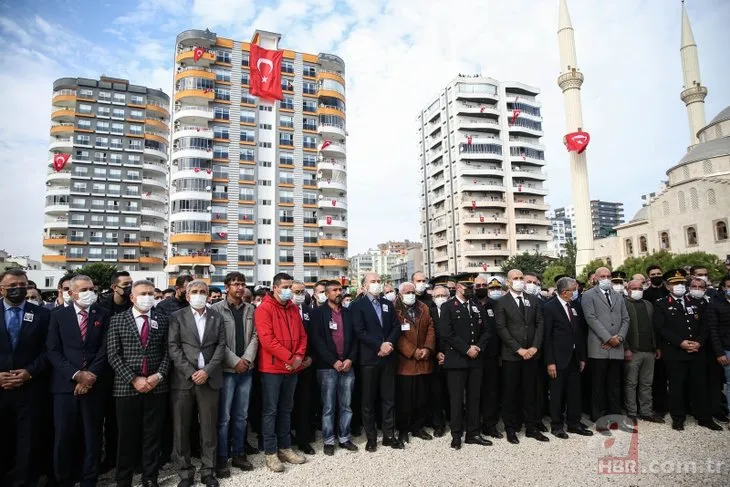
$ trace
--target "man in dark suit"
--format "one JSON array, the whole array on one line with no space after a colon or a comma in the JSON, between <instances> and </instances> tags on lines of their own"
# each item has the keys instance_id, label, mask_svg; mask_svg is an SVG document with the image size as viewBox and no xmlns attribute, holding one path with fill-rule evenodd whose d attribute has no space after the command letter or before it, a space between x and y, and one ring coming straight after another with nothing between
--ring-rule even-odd
<instances>
[{"instance_id":1,"label":"man in dark suit","mask_svg":"<svg viewBox=\"0 0 730 487\"><path fill-rule=\"evenodd\" d=\"M47 344L47 353L51 368L51 390L53 397L55 435L54 440L54 468L57 482L62 487L74 485L78 452L83 447L83 466L80 479L82 487L96 485L99 471L103 417L103 390L98 390L97 381L107 370L105 335L109 324L110 312L96 304L97 297L92 280L88 276L78 275L71 279L69 292L72 302L68 307L60 308L51 314Z\"/></svg>"},{"instance_id":2,"label":"man in dark suit","mask_svg":"<svg viewBox=\"0 0 730 487\"><path fill-rule=\"evenodd\" d=\"M655 359L652 389L653 406L657 416L662 418L669 410L668 382L666 367L663 357L659 356ZM651 265L646 268L647 280L651 284L644 291L643 298L653 304L657 301L669 295L667 288L664 283L663 272L660 266L656 265Z\"/></svg>"},{"instance_id":3,"label":"man in dark suit","mask_svg":"<svg viewBox=\"0 0 730 487\"><path fill-rule=\"evenodd\" d=\"M665 361L669 385L670 413L672 420L672 428L678 431L683 431L686 417L685 402L685 390L691 388L692 408L693 415L697 420L698 424L712 430L723 429L712 420L708 399L706 364L706 355L703 348L709 343L709 330L701 318L700 310L686 295L686 273L680 269L674 269L666 272L664 276L670 295L655 302L654 307L653 322L658 340L658 345Z\"/></svg>"},{"instance_id":4,"label":"man in dark suit","mask_svg":"<svg viewBox=\"0 0 730 487\"><path fill-rule=\"evenodd\" d=\"M508 441L513 444L519 443L516 433L521 427L520 411L524 410L524 421L526 428L526 436L545 442L550 440L540 432L538 424L541 420L537 403L538 374L543 373L540 369L540 350L543 340L543 318L538 299L534 296L523 292L525 287L523 273L517 269L512 269L507 276L508 293L498 300L495 307L496 329L502 341L503 396L503 410L502 414ZM518 400L522 390L523 408Z\"/></svg>"},{"instance_id":5,"label":"man in dark suit","mask_svg":"<svg viewBox=\"0 0 730 487\"><path fill-rule=\"evenodd\" d=\"M326 284L325 291L328 299L327 303L316 308L310 316L310 328L308 334L315 357L315 361L323 406L322 415L322 432L325 454L330 456L334 454L336 430L335 425L335 410L338 409L337 434L340 447L352 451L359 449L350 440L350 426L352 418L351 401L355 378L354 373L358 344L349 309L341 307L342 297L342 287L338 281L330 281Z\"/></svg>"},{"instance_id":6,"label":"man in dark suit","mask_svg":"<svg viewBox=\"0 0 730 487\"><path fill-rule=\"evenodd\" d=\"M226 350L225 326L219 313L207 307L209 288L203 280L193 280L187 284L186 299L190 306L174 312L170 318L168 341L168 353L173 366L170 381L173 408L174 450L179 463L180 487L190 487L194 484L195 468L191 462L190 430L193 419L193 406L197 404L197 419L200 423L201 455L202 464L200 471L201 482L208 487L217 487L219 484L214 474L217 458L217 428L219 392L223 382L222 365Z\"/></svg>"},{"instance_id":7,"label":"man in dark suit","mask_svg":"<svg viewBox=\"0 0 730 487\"><path fill-rule=\"evenodd\" d=\"M133 308L112 317L107 335L107 352L108 360L115 373L113 394L116 400L117 422L119 426L116 480L118 487L130 487L136 465L141 461L143 487L158 487L159 462L162 428L168 408L170 361L168 354L168 317L153 310L154 302L154 283L142 279L133 283L131 297Z\"/></svg>"},{"instance_id":8,"label":"man in dark suit","mask_svg":"<svg viewBox=\"0 0 730 487\"><path fill-rule=\"evenodd\" d=\"M318 401L318 397L312 364L312 352L310 321L312 311L318 308L307 305L305 298L307 293L303 282L294 280L292 286L292 301L298 308L304 329L308 337L307 346L303 367L298 374L294 400L295 405L292 414L292 425L296 432L296 439L298 450L312 456L315 452L310 443L314 442L313 419L312 415L314 408L314 403ZM324 286L321 291L324 293Z\"/></svg>"},{"instance_id":9,"label":"man in dark suit","mask_svg":"<svg viewBox=\"0 0 730 487\"><path fill-rule=\"evenodd\" d=\"M581 406L580 375L586 364L586 355L583 318L579 307L573 303L578 296L578 285L575 279L563 276L556 284L556 297L547 301L543 307L544 335L544 360L547 366L547 373L549 377L551 429L553 435L566 440L568 436L564 429L565 419L564 412L567 408L567 418L568 432L584 436L593 436L591 432L581 422Z\"/></svg>"},{"instance_id":10,"label":"man in dark suit","mask_svg":"<svg viewBox=\"0 0 730 487\"><path fill-rule=\"evenodd\" d=\"M0 275L0 291L3 297L3 312L0 316L0 429L3 439L0 443L0 485L14 486L35 485L38 477L38 460L33 458L39 443L39 423L44 413L44 397L49 383L44 378L47 361L45 346L49 321L49 310L25 301L28 280L25 271L11 268Z\"/></svg>"},{"instance_id":11,"label":"man in dark suit","mask_svg":"<svg viewBox=\"0 0 730 487\"><path fill-rule=\"evenodd\" d=\"M397 320L393 303L379 296L383 288L379 274L370 272L364 276L363 283L366 293L364 297L354 302L351 306L354 327L360 343L359 354L362 383L362 419L367 438L366 451L373 452L377 449L377 431L375 421L375 401L380 391L382 411L383 446L390 446L395 449L403 449L405 445L395 437L395 387L397 356L393 352L401 331Z\"/></svg>"},{"instance_id":12,"label":"man in dark suit","mask_svg":"<svg viewBox=\"0 0 730 487\"><path fill-rule=\"evenodd\" d=\"M56 299L53 301L42 306L50 311L59 307L63 307L70 303L71 299L69 292L70 292L70 284L71 276L67 275L63 275L59 280L57 288L57 292Z\"/></svg>"},{"instance_id":13,"label":"man in dark suit","mask_svg":"<svg viewBox=\"0 0 730 487\"><path fill-rule=\"evenodd\" d=\"M473 298L473 282L459 281L456 288L456 295L442 306L438 328L442 350L445 355L443 368L446 372L451 414L450 423L452 438L451 447L457 450L461 448L461 437L465 425L466 427L466 443L488 446L493 443L481 436L479 431L480 397L482 381L483 366L480 354L487 346L489 338L489 330L486 321L487 313L481 303ZM466 390L466 425L463 417L463 401Z\"/></svg>"},{"instance_id":14,"label":"man in dark suit","mask_svg":"<svg viewBox=\"0 0 730 487\"><path fill-rule=\"evenodd\" d=\"M481 428L484 435L499 439L504 438L497 428L499 420L500 405L499 382L500 369L499 358L501 347L500 340L496 332L496 324L494 310L497 300L488 295L501 296L502 282L496 277L487 282L486 278L479 276L474 281L476 299L483 305L486 311L485 323L489 331L489 339L486 347L480 354L483 364L483 373L481 395Z\"/></svg>"},{"instance_id":15,"label":"man in dark suit","mask_svg":"<svg viewBox=\"0 0 730 487\"><path fill-rule=\"evenodd\" d=\"M432 296L432 304L430 310L432 319L435 325L436 335L436 348L437 352L433 358L436 363L436 367L434 372L431 377L431 389L432 405L431 416L434 429L434 437L443 437L445 433L447 410L449 403L448 389L445 373L443 369L445 354L442 352L443 348L440 343L440 337L438 327L440 319L441 311L446 303L450 298L449 289L442 285L437 285L433 287Z\"/></svg>"}]
</instances>

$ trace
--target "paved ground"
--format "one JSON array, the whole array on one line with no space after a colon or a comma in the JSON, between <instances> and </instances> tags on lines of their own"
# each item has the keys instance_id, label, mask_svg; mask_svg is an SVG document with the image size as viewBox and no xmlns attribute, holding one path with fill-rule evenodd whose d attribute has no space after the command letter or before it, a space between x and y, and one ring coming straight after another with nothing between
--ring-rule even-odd
<instances>
[{"instance_id":1,"label":"paved ground","mask_svg":"<svg viewBox=\"0 0 730 487\"><path fill-rule=\"evenodd\" d=\"M375 486L384 487L410 485L415 486L505 486L516 485L539 486L574 486L603 485L619 486L730 485L730 431L714 432L699 427L690 419L684 432L673 431L670 426L641 422L637 436L617 431L610 437L598 435L587 439L576 435L565 441L550 436L551 442L544 444L520 435L521 443L515 446L498 439L492 447L465 445L458 453L449 447L450 437L427 441L412 439L403 452L380 446L376 453L364 452L364 436L353 440L362 450L352 453L337 449L333 458L323 455L321 441L315 445L316 454L308 457L305 465L288 465L285 473L277 474L270 472L264 465L263 454L254 455L251 460L255 467L254 472L242 472L233 468L233 478L220 481L222 487L247 486L283 486L288 487L311 486ZM599 475L599 458L612 454L624 458L623 452L631 450L632 440L638 451L638 457L602 462L603 473ZM166 469L161 478L161 486L176 486L178 479L172 470ZM623 469L636 469L633 474L611 473Z\"/></svg>"}]
</instances>

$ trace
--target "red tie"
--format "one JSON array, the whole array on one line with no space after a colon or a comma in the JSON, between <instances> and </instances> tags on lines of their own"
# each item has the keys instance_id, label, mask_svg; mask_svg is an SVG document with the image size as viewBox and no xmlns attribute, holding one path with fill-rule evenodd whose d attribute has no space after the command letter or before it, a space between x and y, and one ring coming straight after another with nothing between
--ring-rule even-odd
<instances>
[{"instance_id":1,"label":"red tie","mask_svg":"<svg viewBox=\"0 0 730 487\"><path fill-rule=\"evenodd\" d=\"M83 309L78 313L81 317L80 323L79 325L82 342L85 342L86 340L88 328L88 313Z\"/></svg>"},{"instance_id":2,"label":"red tie","mask_svg":"<svg viewBox=\"0 0 730 487\"><path fill-rule=\"evenodd\" d=\"M568 317L572 327L574 328L573 322L573 318L572 309L569 303L566 303L566 307L568 315Z\"/></svg>"},{"instance_id":3,"label":"red tie","mask_svg":"<svg viewBox=\"0 0 730 487\"><path fill-rule=\"evenodd\" d=\"M141 343L142 347L146 349L148 343L149 335L149 320L147 315L141 315L143 322L140 335ZM145 355L142 360L141 372L144 377L148 376L148 360Z\"/></svg>"}]
</instances>

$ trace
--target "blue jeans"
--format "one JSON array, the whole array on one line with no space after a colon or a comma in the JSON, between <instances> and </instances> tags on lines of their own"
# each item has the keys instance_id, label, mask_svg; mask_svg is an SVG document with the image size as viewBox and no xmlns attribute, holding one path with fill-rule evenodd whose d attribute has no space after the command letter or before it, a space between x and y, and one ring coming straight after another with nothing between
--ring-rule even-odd
<instances>
[{"instance_id":1,"label":"blue jeans","mask_svg":"<svg viewBox=\"0 0 730 487\"><path fill-rule=\"evenodd\" d=\"M218 458L227 460L230 452L232 457L245 455L244 443L245 445L248 413L253 371L249 369L247 372L240 374L223 372L223 384L220 390L218 425ZM231 423L234 424L231 432Z\"/></svg>"},{"instance_id":2,"label":"blue jeans","mask_svg":"<svg viewBox=\"0 0 730 487\"><path fill-rule=\"evenodd\" d=\"M263 397L262 431L265 454L275 454L280 449L287 449L291 447L291 415L293 407L297 376L293 374L283 374L261 373L262 399Z\"/></svg>"},{"instance_id":3,"label":"blue jeans","mask_svg":"<svg viewBox=\"0 0 730 487\"><path fill-rule=\"evenodd\" d=\"M339 406L338 436L340 444L350 440L350 426L352 418L351 400L355 382L355 377L352 369L346 373L340 373L333 369L322 369L317 371L317 376L320 388L323 407L322 418L322 432L324 445L334 445L335 441L334 416L337 402Z\"/></svg>"},{"instance_id":4,"label":"blue jeans","mask_svg":"<svg viewBox=\"0 0 730 487\"><path fill-rule=\"evenodd\" d=\"M724 365L725 379L725 392L726 394L728 407L730 407L730 365ZM725 350L726 355L730 360L730 350Z\"/></svg>"}]
</instances>

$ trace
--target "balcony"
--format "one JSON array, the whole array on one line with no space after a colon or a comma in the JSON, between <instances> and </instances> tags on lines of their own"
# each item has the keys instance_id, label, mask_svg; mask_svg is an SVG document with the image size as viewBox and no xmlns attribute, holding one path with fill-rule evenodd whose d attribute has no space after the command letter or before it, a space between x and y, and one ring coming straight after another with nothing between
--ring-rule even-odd
<instances>
[{"instance_id":1,"label":"balcony","mask_svg":"<svg viewBox=\"0 0 730 487\"><path fill-rule=\"evenodd\" d=\"M141 212L142 216L144 216L156 218L166 219L168 215L166 213L147 207L142 207Z\"/></svg>"},{"instance_id":2,"label":"balcony","mask_svg":"<svg viewBox=\"0 0 730 487\"><path fill-rule=\"evenodd\" d=\"M504 174L504 170L499 166L495 166L479 164L474 164L467 162L459 164L457 171L458 171L460 175L467 176L497 176L502 177Z\"/></svg>"},{"instance_id":3,"label":"balcony","mask_svg":"<svg viewBox=\"0 0 730 487\"><path fill-rule=\"evenodd\" d=\"M47 205L44 210L46 214L51 215L64 215L68 213L69 209L69 204L68 203L64 204L59 204Z\"/></svg>"},{"instance_id":4,"label":"balcony","mask_svg":"<svg viewBox=\"0 0 730 487\"><path fill-rule=\"evenodd\" d=\"M75 125L72 123L58 123L60 124L53 125L50 130L50 134L53 136L66 135L71 135L74 131Z\"/></svg>"},{"instance_id":5,"label":"balcony","mask_svg":"<svg viewBox=\"0 0 730 487\"><path fill-rule=\"evenodd\" d=\"M148 201L157 203L166 204L167 200L166 195L156 194L151 192L147 192L142 195L143 202L144 201Z\"/></svg>"},{"instance_id":6,"label":"balcony","mask_svg":"<svg viewBox=\"0 0 730 487\"><path fill-rule=\"evenodd\" d=\"M54 184L58 183L67 185L70 184L71 176L71 171L63 171L59 172L53 171L47 175L47 182Z\"/></svg>"},{"instance_id":7,"label":"balcony","mask_svg":"<svg viewBox=\"0 0 730 487\"><path fill-rule=\"evenodd\" d=\"M347 240L337 239L319 239L319 246L322 247L343 248L347 248L348 244Z\"/></svg>"},{"instance_id":8,"label":"balcony","mask_svg":"<svg viewBox=\"0 0 730 487\"><path fill-rule=\"evenodd\" d=\"M63 107L54 109L51 114L51 120L54 122L74 122L76 114L75 109Z\"/></svg>"},{"instance_id":9,"label":"balcony","mask_svg":"<svg viewBox=\"0 0 730 487\"><path fill-rule=\"evenodd\" d=\"M548 226L552 226L552 222L543 216L539 217L516 216L514 220L515 224L520 225L531 225Z\"/></svg>"},{"instance_id":10,"label":"balcony","mask_svg":"<svg viewBox=\"0 0 730 487\"><path fill-rule=\"evenodd\" d=\"M326 139L330 137L345 138L346 136L346 131L342 128L338 126L329 124L324 124L320 123L317 128L318 132L323 139Z\"/></svg>"},{"instance_id":11,"label":"balcony","mask_svg":"<svg viewBox=\"0 0 730 487\"><path fill-rule=\"evenodd\" d=\"M65 263L66 261L66 256L64 255L44 254L46 255L42 255L42 262L45 263L50 264L54 264Z\"/></svg>"},{"instance_id":12,"label":"balcony","mask_svg":"<svg viewBox=\"0 0 730 487\"><path fill-rule=\"evenodd\" d=\"M68 220L66 216L61 217L57 217L54 219L47 219L44 223L44 230L64 229L68 229Z\"/></svg>"},{"instance_id":13,"label":"balcony","mask_svg":"<svg viewBox=\"0 0 730 487\"><path fill-rule=\"evenodd\" d=\"M162 175L167 175L167 165L165 164L148 161L143 161L143 170L150 172L156 172Z\"/></svg>"},{"instance_id":14,"label":"balcony","mask_svg":"<svg viewBox=\"0 0 730 487\"><path fill-rule=\"evenodd\" d=\"M345 119L345 112L338 107L320 104L316 110L317 115L330 115L339 117Z\"/></svg>"},{"instance_id":15,"label":"balcony","mask_svg":"<svg viewBox=\"0 0 730 487\"><path fill-rule=\"evenodd\" d=\"M441 254L436 254L434 257L434 262L436 263L443 262L447 262L449 258L449 257L448 253L439 253Z\"/></svg>"},{"instance_id":16,"label":"balcony","mask_svg":"<svg viewBox=\"0 0 730 487\"><path fill-rule=\"evenodd\" d=\"M51 139L51 143L49 145L49 151L62 151L69 152L73 150L73 139L70 137L56 137Z\"/></svg>"},{"instance_id":17,"label":"balcony","mask_svg":"<svg viewBox=\"0 0 730 487\"><path fill-rule=\"evenodd\" d=\"M338 192L343 192L347 191L346 183L329 179L322 178L317 181L317 185L318 189L323 190L334 190Z\"/></svg>"},{"instance_id":18,"label":"balcony","mask_svg":"<svg viewBox=\"0 0 730 487\"><path fill-rule=\"evenodd\" d=\"M167 161L168 158L167 153L155 148L144 146L144 155L161 161Z\"/></svg>"},{"instance_id":19,"label":"balcony","mask_svg":"<svg viewBox=\"0 0 730 487\"><path fill-rule=\"evenodd\" d=\"M139 261L140 264L158 265L162 265L164 261L163 262L163 258L158 257L146 256L140 256Z\"/></svg>"},{"instance_id":20,"label":"balcony","mask_svg":"<svg viewBox=\"0 0 730 487\"><path fill-rule=\"evenodd\" d=\"M52 236L49 238L44 238L43 242L43 246L47 247L64 246L68 243L67 237L65 235L61 236Z\"/></svg>"},{"instance_id":21,"label":"balcony","mask_svg":"<svg viewBox=\"0 0 730 487\"><path fill-rule=\"evenodd\" d=\"M347 168L346 163L343 161L331 158L329 159L325 159L317 163L317 169L321 171L339 171L346 174Z\"/></svg>"},{"instance_id":22,"label":"balcony","mask_svg":"<svg viewBox=\"0 0 730 487\"><path fill-rule=\"evenodd\" d=\"M193 276L197 280L201 280L210 286L211 282L211 278L209 277ZM176 277L170 277L168 281L168 285L172 287L174 287L176 283Z\"/></svg>"},{"instance_id":23,"label":"balcony","mask_svg":"<svg viewBox=\"0 0 730 487\"><path fill-rule=\"evenodd\" d=\"M531 209L536 210L545 211L549 210L549 205L535 201L526 200L522 199L517 199L518 194L515 194L515 199L514 204L515 208L522 209Z\"/></svg>"},{"instance_id":24,"label":"balcony","mask_svg":"<svg viewBox=\"0 0 730 487\"><path fill-rule=\"evenodd\" d=\"M144 178L142 181L142 186L148 190L152 189L153 190L158 189L156 190L167 191L167 182L164 180L160 180L149 178Z\"/></svg>"},{"instance_id":25,"label":"balcony","mask_svg":"<svg viewBox=\"0 0 730 487\"><path fill-rule=\"evenodd\" d=\"M347 211L347 199L343 198L323 198L318 200L318 208L322 209L331 210L336 210Z\"/></svg>"},{"instance_id":26,"label":"balcony","mask_svg":"<svg viewBox=\"0 0 730 487\"><path fill-rule=\"evenodd\" d=\"M145 120L145 130L151 129L152 131L156 131L167 135L170 131L168 124L163 121L155 119L147 118Z\"/></svg>"},{"instance_id":27,"label":"balcony","mask_svg":"<svg viewBox=\"0 0 730 487\"><path fill-rule=\"evenodd\" d=\"M507 218L502 215L500 216L493 216L489 214L483 215L474 215L462 216L461 223L466 224L507 224L508 222Z\"/></svg>"},{"instance_id":28,"label":"balcony","mask_svg":"<svg viewBox=\"0 0 730 487\"><path fill-rule=\"evenodd\" d=\"M168 265L209 265L212 263L212 259L210 255L205 256L205 255L179 255L177 256L173 256L168 259Z\"/></svg>"},{"instance_id":29,"label":"balcony","mask_svg":"<svg viewBox=\"0 0 730 487\"><path fill-rule=\"evenodd\" d=\"M174 141L182 137L196 137L213 140L214 136L213 130L206 127L186 126L176 127L173 136L173 141Z\"/></svg>"},{"instance_id":30,"label":"balcony","mask_svg":"<svg viewBox=\"0 0 730 487\"><path fill-rule=\"evenodd\" d=\"M69 107L75 106L77 98L76 90L70 89L63 89L53 92L52 104L56 106L60 106Z\"/></svg>"},{"instance_id":31,"label":"balcony","mask_svg":"<svg viewBox=\"0 0 730 487\"><path fill-rule=\"evenodd\" d=\"M547 173L537 170L526 170L513 168L512 173L515 178L521 178L537 180L543 181L547 180Z\"/></svg>"},{"instance_id":32,"label":"balcony","mask_svg":"<svg viewBox=\"0 0 730 487\"><path fill-rule=\"evenodd\" d=\"M211 243L211 237L210 233L201 234L185 233L179 233L177 234L172 234L170 237L170 243L174 244L183 243Z\"/></svg>"},{"instance_id":33,"label":"balcony","mask_svg":"<svg viewBox=\"0 0 730 487\"><path fill-rule=\"evenodd\" d=\"M517 102L539 108L542 107L542 103L534 96L519 94L521 95L506 94L505 101L508 103L513 103ZM516 99L519 98L519 100Z\"/></svg>"},{"instance_id":34,"label":"balcony","mask_svg":"<svg viewBox=\"0 0 730 487\"><path fill-rule=\"evenodd\" d=\"M470 249L462 252L462 255L469 257L508 257L510 254L510 250L506 249Z\"/></svg>"},{"instance_id":35,"label":"balcony","mask_svg":"<svg viewBox=\"0 0 730 487\"><path fill-rule=\"evenodd\" d=\"M495 93L483 92L462 92L457 89L455 92L457 99L476 100L470 103L496 103L499 98L498 94L495 89Z\"/></svg>"},{"instance_id":36,"label":"balcony","mask_svg":"<svg viewBox=\"0 0 730 487\"><path fill-rule=\"evenodd\" d=\"M486 273L484 272L493 273L502 273L503 271L501 266L493 265L489 265L485 263L481 265L467 265L465 272L474 273Z\"/></svg>"},{"instance_id":37,"label":"balcony","mask_svg":"<svg viewBox=\"0 0 730 487\"><path fill-rule=\"evenodd\" d=\"M504 193L506 189L505 185L499 184L491 184L483 182L479 180L474 180L469 182L460 182L457 187L459 191L466 192L495 192Z\"/></svg>"},{"instance_id":38,"label":"balcony","mask_svg":"<svg viewBox=\"0 0 730 487\"><path fill-rule=\"evenodd\" d=\"M539 142L537 138L528 138L522 137L510 136L509 141L509 146L518 148L522 147L534 149L540 151L545 151L545 146Z\"/></svg>"},{"instance_id":39,"label":"balcony","mask_svg":"<svg viewBox=\"0 0 730 487\"><path fill-rule=\"evenodd\" d=\"M547 189L534 187L533 185L529 184L521 184L513 187L514 193L518 193L538 195L546 196L548 193Z\"/></svg>"},{"instance_id":40,"label":"balcony","mask_svg":"<svg viewBox=\"0 0 730 487\"><path fill-rule=\"evenodd\" d=\"M212 51L205 50L200 58L195 62L195 48L189 48L184 50L179 51L175 58L175 62L184 66L198 66L208 68L216 61L216 56Z\"/></svg>"},{"instance_id":41,"label":"balcony","mask_svg":"<svg viewBox=\"0 0 730 487\"><path fill-rule=\"evenodd\" d=\"M160 135L153 133L148 132L144 134L144 136L145 140L149 140L157 143L162 145L166 147L170 144L169 143L168 139Z\"/></svg>"},{"instance_id":42,"label":"balcony","mask_svg":"<svg viewBox=\"0 0 730 487\"><path fill-rule=\"evenodd\" d=\"M339 219L328 217L324 218L318 220L318 226L323 228L342 229L347 229L347 222Z\"/></svg>"},{"instance_id":43,"label":"balcony","mask_svg":"<svg viewBox=\"0 0 730 487\"><path fill-rule=\"evenodd\" d=\"M174 113L174 121L186 124L207 126L207 123L214 119L214 110L210 108L206 107L191 105L187 105L176 109Z\"/></svg>"},{"instance_id":44,"label":"balcony","mask_svg":"<svg viewBox=\"0 0 730 487\"><path fill-rule=\"evenodd\" d=\"M213 160L213 153L212 149L196 148L187 148L177 149L173 148L172 155L172 160L183 158L199 158L209 160Z\"/></svg>"},{"instance_id":45,"label":"balcony","mask_svg":"<svg viewBox=\"0 0 730 487\"><path fill-rule=\"evenodd\" d=\"M330 267L347 268L349 265L349 260L342 258L319 258L319 267Z\"/></svg>"},{"instance_id":46,"label":"balcony","mask_svg":"<svg viewBox=\"0 0 730 487\"><path fill-rule=\"evenodd\" d=\"M163 223L151 223L142 223L140 227L141 232L145 233L149 233L160 234L165 235L166 232Z\"/></svg>"},{"instance_id":47,"label":"balcony","mask_svg":"<svg viewBox=\"0 0 730 487\"><path fill-rule=\"evenodd\" d=\"M205 106L215 99L215 91L212 89L189 89L176 92L174 99L175 103L189 103L195 105Z\"/></svg>"},{"instance_id":48,"label":"balcony","mask_svg":"<svg viewBox=\"0 0 730 487\"><path fill-rule=\"evenodd\" d=\"M467 230L462 233L462 239L467 240L509 240L509 237L506 231L503 230L489 229L482 227L479 232Z\"/></svg>"},{"instance_id":49,"label":"balcony","mask_svg":"<svg viewBox=\"0 0 730 487\"><path fill-rule=\"evenodd\" d=\"M324 144L320 145L319 151L326 157L344 158L346 155L346 151L345 146L335 142L333 142L325 147Z\"/></svg>"},{"instance_id":50,"label":"balcony","mask_svg":"<svg viewBox=\"0 0 730 487\"><path fill-rule=\"evenodd\" d=\"M533 230L517 230L515 236L516 240L525 241L548 241L552 239L552 237L549 233L545 231Z\"/></svg>"},{"instance_id":51,"label":"balcony","mask_svg":"<svg viewBox=\"0 0 730 487\"><path fill-rule=\"evenodd\" d=\"M457 113L461 115L481 115L485 117L489 115L495 116L500 116L500 111L496 105L486 104L481 104L474 102L472 103L457 103ZM465 94L458 94L459 98ZM498 96L494 95L494 99L496 100Z\"/></svg>"},{"instance_id":52,"label":"balcony","mask_svg":"<svg viewBox=\"0 0 730 487\"><path fill-rule=\"evenodd\" d=\"M158 241L141 241L140 244L139 244L141 248L152 249L162 249L164 248L164 244L162 242Z\"/></svg>"}]
</instances>

